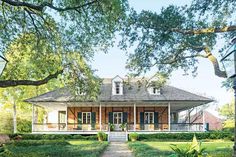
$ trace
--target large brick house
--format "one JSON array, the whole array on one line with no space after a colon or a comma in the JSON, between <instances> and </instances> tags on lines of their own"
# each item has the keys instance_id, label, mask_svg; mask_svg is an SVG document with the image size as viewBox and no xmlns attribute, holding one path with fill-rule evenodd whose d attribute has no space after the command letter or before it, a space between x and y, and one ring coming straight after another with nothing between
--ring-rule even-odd
<instances>
[{"instance_id":1,"label":"large brick house","mask_svg":"<svg viewBox=\"0 0 236 157\"><path fill-rule=\"evenodd\" d=\"M136 80L131 80L129 86L125 83L126 79L116 76L117 77L103 79L103 83L101 84L100 93L96 101L76 101L68 88L62 88L25 100L33 105L32 133L52 133L75 134L94 134L99 131L110 132L112 126L115 131L120 131L122 123L125 127L127 132L141 132L145 133L176 131L203 131L203 123L178 123L178 113L185 110L208 103L212 102L213 100L170 86L166 85L160 88L153 86L140 85ZM39 123L38 116L39 108L44 110L44 118Z\"/></svg>"}]
</instances>

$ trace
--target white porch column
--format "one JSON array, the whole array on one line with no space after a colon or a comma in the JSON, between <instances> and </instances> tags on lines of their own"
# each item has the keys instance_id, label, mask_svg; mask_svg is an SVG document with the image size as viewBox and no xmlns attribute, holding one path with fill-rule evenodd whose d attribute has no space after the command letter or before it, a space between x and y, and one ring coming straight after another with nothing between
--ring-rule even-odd
<instances>
[{"instance_id":1,"label":"white porch column","mask_svg":"<svg viewBox=\"0 0 236 157\"><path fill-rule=\"evenodd\" d=\"M32 132L34 132L34 104L32 104Z\"/></svg>"},{"instance_id":2,"label":"white porch column","mask_svg":"<svg viewBox=\"0 0 236 157\"><path fill-rule=\"evenodd\" d=\"M168 130L171 131L171 123L170 110L170 101L168 104Z\"/></svg>"},{"instance_id":3,"label":"white porch column","mask_svg":"<svg viewBox=\"0 0 236 157\"><path fill-rule=\"evenodd\" d=\"M101 103L99 103L99 122L100 132L102 129L102 110Z\"/></svg>"},{"instance_id":4,"label":"white porch column","mask_svg":"<svg viewBox=\"0 0 236 157\"><path fill-rule=\"evenodd\" d=\"M134 102L134 131L136 131L136 104Z\"/></svg>"},{"instance_id":5,"label":"white porch column","mask_svg":"<svg viewBox=\"0 0 236 157\"><path fill-rule=\"evenodd\" d=\"M66 105L66 131L68 131L68 107Z\"/></svg>"},{"instance_id":6,"label":"white porch column","mask_svg":"<svg viewBox=\"0 0 236 157\"><path fill-rule=\"evenodd\" d=\"M203 114L202 112L203 125L203 131L205 132L206 131L205 122L205 118L204 109L202 110Z\"/></svg>"}]
</instances>

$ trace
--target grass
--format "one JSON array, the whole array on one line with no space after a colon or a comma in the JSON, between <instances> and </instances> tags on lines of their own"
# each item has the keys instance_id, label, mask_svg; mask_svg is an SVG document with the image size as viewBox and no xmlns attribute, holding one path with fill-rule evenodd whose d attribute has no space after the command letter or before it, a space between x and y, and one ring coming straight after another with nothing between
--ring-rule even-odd
<instances>
[{"instance_id":1,"label":"grass","mask_svg":"<svg viewBox=\"0 0 236 157\"><path fill-rule=\"evenodd\" d=\"M129 147L134 151L135 155L135 156L140 157L144 156L147 157L166 157L174 153L171 149L170 146L170 144L175 144L179 146L180 147L187 147L185 146L191 142L129 142ZM216 141L207 142L203 142L201 146L206 148L206 152L209 156L214 157L230 157L232 156L232 152L233 142L220 140L216 140Z\"/></svg>"},{"instance_id":2,"label":"grass","mask_svg":"<svg viewBox=\"0 0 236 157\"><path fill-rule=\"evenodd\" d=\"M22 146L18 146L11 144L3 146L5 150L4 153L0 154L0 156L5 157L55 157L53 156L62 157L68 156L73 157L97 157L101 155L101 154L107 146L108 142L88 141L69 140L65 143L68 143L63 145L57 144L58 145L53 144L37 145L31 145L33 144L26 146L27 145Z\"/></svg>"}]
</instances>

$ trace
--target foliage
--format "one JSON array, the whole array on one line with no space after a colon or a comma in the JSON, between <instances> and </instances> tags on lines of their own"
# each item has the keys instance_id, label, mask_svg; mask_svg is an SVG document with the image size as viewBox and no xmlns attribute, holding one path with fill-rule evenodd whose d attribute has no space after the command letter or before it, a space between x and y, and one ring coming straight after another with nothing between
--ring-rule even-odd
<instances>
[{"instance_id":1,"label":"foliage","mask_svg":"<svg viewBox=\"0 0 236 157\"><path fill-rule=\"evenodd\" d=\"M194 133L198 139L231 139L233 134L232 133L232 132L217 131L213 131L211 132L193 133L174 133L176 134L170 133L165 133L147 134L139 134L139 140L151 141L160 140L190 140L194 137Z\"/></svg>"},{"instance_id":2,"label":"foliage","mask_svg":"<svg viewBox=\"0 0 236 157\"><path fill-rule=\"evenodd\" d=\"M107 135L103 132L98 132L97 135L98 140L101 141L106 141L107 137Z\"/></svg>"},{"instance_id":3,"label":"foliage","mask_svg":"<svg viewBox=\"0 0 236 157\"><path fill-rule=\"evenodd\" d=\"M86 135L88 136L82 135L70 135L64 134L66 135L60 134L9 134L9 136L11 139L15 139L13 138L19 135L21 136L23 140L52 140L65 139L69 139L86 140L97 140L97 136L95 135Z\"/></svg>"},{"instance_id":4,"label":"foliage","mask_svg":"<svg viewBox=\"0 0 236 157\"><path fill-rule=\"evenodd\" d=\"M174 157L173 153L174 153L172 149L170 148L171 144L175 144L178 145L179 148L184 149L188 146L189 143L187 142L179 142L173 141L167 142L160 141L156 142L129 142L128 144L131 150L134 152L135 156L142 157L142 156L149 157L166 157L166 156L170 157ZM207 149L205 150L209 157L231 157L232 155L233 149L233 142L228 142L221 140L214 140L210 142L203 142L201 146Z\"/></svg>"},{"instance_id":5,"label":"foliage","mask_svg":"<svg viewBox=\"0 0 236 157\"><path fill-rule=\"evenodd\" d=\"M20 146L20 144L12 145L13 144L5 145L4 148L4 152L0 154L0 156L7 157L36 157L57 156L61 156L61 157L65 156L69 156L73 157L78 156L85 156L89 157L90 156L95 157L100 155L107 146L109 144L106 142L86 141L64 141L58 140L53 142L49 142L53 140L50 140L44 144L45 140L44 142L40 142L41 140L34 140L32 141L24 144ZM30 146L27 144L31 143L31 145ZM37 144L42 143L39 145Z\"/></svg>"},{"instance_id":6,"label":"foliage","mask_svg":"<svg viewBox=\"0 0 236 157\"><path fill-rule=\"evenodd\" d=\"M221 106L218 111L221 116L223 116L228 120L233 120L235 115L234 106L234 102L233 101L230 103L228 103Z\"/></svg>"},{"instance_id":7,"label":"foliage","mask_svg":"<svg viewBox=\"0 0 236 157\"><path fill-rule=\"evenodd\" d=\"M130 133L129 135L129 139L132 141L137 141L139 138L139 134L134 132L135 133Z\"/></svg>"},{"instance_id":8,"label":"foliage","mask_svg":"<svg viewBox=\"0 0 236 157\"><path fill-rule=\"evenodd\" d=\"M73 59L69 59L68 55L71 53L76 53L83 59L90 62L95 52L100 51L106 52L109 46L112 46L114 42L113 40L116 31L120 30L122 21L126 18L126 11L128 8L128 4L126 0L109 0L79 1L75 0L67 1L63 0L59 2L55 1L46 2L42 0L38 1L10 2L4 0L0 10L0 18L1 20L0 29L5 30L0 32L0 50L6 55L15 43L16 42L22 44L24 49L18 49L19 52L24 52L29 47L33 49L34 56L37 55L37 59L31 61L43 66L29 66L25 64L26 69L20 69L19 78L15 79L7 77L1 78L4 80L9 80L9 86L15 86L16 81L20 85L30 83L37 86L40 81L39 76L46 75L47 77L48 71L57 71L60 75L62 70L66 73L70 71L77 71L76 76L82 77L88 79L93 79L88 77L86 71L76 70L76 65L73 63L79 60ZM61 62L57 68L53 69L53 66L46 66L51 57L44 56L46 51L47 55L55 56L60 60L55 60L55 62L50 62L51 65L57 65L57 61ZM21 60L17 60L17 63L12 62L9 58L9 64L14 64L21 63ZM27 56L24 55L21 57L23 62L27 60ZM28 77L25 79L21 79L21 74ZM90 66L86 62L86 68L91 70ZM50 76L49 80L57 77L58 73L51 78ZM10 76L10 71L6 69L6 73ZM37 69L37 72L31 71L33 68ZM0 82L0 86L7 82ZM42 69L48 68L47 71L41 70ZM70 67L68 71L68 66L73 66L73 68ZM31 80L36 81L34 84ZM33 39L29 42L29 38ZM38 60L42 60L41 64ZM35 80L35 76L39 77ZM21 82L17 80L25 80Z\"/></svg>"},{"instance_id":9,"label":"foliage","mask_svg":"<svg viewBox=\"0 0 236 157\"><path fill-rule=\"evenodd\" d=\"M120 124L119 128L123 129L121 130L124 131L126 129L127 125L127 123L123 123L121 124Z\"/></svg>"},{"instance_id":10,"label":"foliage","mask_svg":"<svg viewBox=\"0 0 236 157\"><path fill-rule=\"evenodd\" d=\"M5 120L0 123L0 133L6 133L8 134L13 133L13 122L12 113L11 113L7 111L1 111L0 118L0 119L4 119ZM31 132L31 126L32 122L27 119L26 117L22 117L18 116L17 121L18 122L17 125L17 131L21 133L27 133Z\"/></svg>"},{"instance_id":11,"label":"foliage","mask_svg":"<svg viewBox=\"0 0 236 157\"><path fill-rule=\"evenodd\" d=\"M50 46L52 50L61 53L71 51L79 51L85 56L89 57L97 48L106 49L112 42L113 33L119 28L120 22L125 16L125 10L127 9L128 5L126 1L116 0L109 1L105 0L88 2L89 1L81 1L71 0L73 1L48 2L40 1L36 2L32 1L27 1L23 4L18 6L7 2L2 5L0 12L0 16L2 20L0 27L5 29L0 35L2 49L6 48L7 45L22 34L29 33L34 34L38 41L44 40ZM33 8L28 5L23 5L25 4L29 4L35 6L41 6L40 9ZM40 47L36 47L39 53Z\"/></svg>"},{"instance_id":12,"label":"foliage","mask_svg":"<svg viewBox=\"0 0 236 157\"><path fill-rule=\"evenodd\" d=\"M115 127L115 125L111 123L109 123L109 125L110 131L114 131Z\"/></svg>"},{"instance_id":13,"label":"foliage","mask_svg":"<svg viewBox=\"0 0 236 157\"><path fill-rule=\"evenodd\" d=\"M194 136L193 139L192 143L186 147L184 148L179 148L178 146L173 144L170 146L171 148L175 153L176 157L198 157L203 156L203 154L205 150L205 148L201 148L201 143L198 143L197 138L196 140L196 136Z\"/></svg>"},{"instance_id":14,"label":"foliage","mask_svg":"<svg viewBox=\"0 0 236 157\"><path fill-rule=\"evenodd\" d=\"M225 74L219 68L218 62L211 52L214 49L219 52L216 56L222 56L224 52L223 52L229 45L229 39L235 36L235 27L232 23L235 19L234 13L235 15L234 5L235 3L229 0L226 3L221 0L204 2L204 0L192 0L192 4L189 6L178 6L170 5L161 9L160 13L144 10L139 13L131 9L129 17L124 24L124 31L120 34L124 37L120 43L120 47L128 52L129 56L127 67L130 71L136 75L139 75L145 73L154 67L157 72L165 73L168 77L175 69L183 69L187 75L190 70L195 77L197 69L199 61L199 58L206 58L213 63L215 74L219 74L220 77L225 77ZM224 38L220 47L218 47L217 40L220 38ZM130 47L134 47L134 52L130 52ZM217 8L219 9L216 13L213 8ZM233 30L227 28L233 26ZM222 3L227 5L223 6L222 7Z\"/></svg>"},{"instance_id":15,"label":"foliage","mask_svg":"<svg viewBox=\"0 0 236 157\"><path fill-rule=\"evenodd\" d=\"M13 141L7 144L7 145L18 146L24 146L24 147L28 146L32 146L47 145L65 145L70 144L67 141L63 140L53 140L49 139L51 140L25 140Z\"/></svg>"}]
</instances>

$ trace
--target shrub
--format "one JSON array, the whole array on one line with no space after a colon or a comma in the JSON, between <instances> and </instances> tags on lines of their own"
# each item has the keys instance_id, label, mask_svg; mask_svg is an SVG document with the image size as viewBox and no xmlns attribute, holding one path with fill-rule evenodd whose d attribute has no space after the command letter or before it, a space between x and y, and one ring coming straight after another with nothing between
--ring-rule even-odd
<instances>
[{"instance_id":1,"label":"shrub","mask_svg":"<svg viewBox=\"0 0 236 157\"><path fill-rule=\"evenodd\" d=\"M204 139L232 139L233 134L231 132L217 131L213 131L211 132L192 133L165 133L147 134L140 134L139 136L139 140L145 140L149 141L158 140L191 140L195 134L197 138L201 140Z\"/></svg>"},{"instance_id":2,"label":"shrub","mask_svg":"<svg viewBox=\"0 0 236 157\"><path fill-rule=\"evenodd\" d=\"M135 133L130 133L129 135L129 139L132 141L137 141L139 137L139 135L138 134L134 132Z\"/></svg>"},{"instance_id":3,"label":"shrub","mask_svg":"<svg viewBox=\"0 0 236 157\"><path fill-rule=\"evenodd\" d=\"M46 145L65 145L70 144L67 141L63 140L23 140L19 141L13 141L6 145L21 146L31 146Z\"/></svg>"},{"instance_id":4,"label":"shrub","mask_svg":"<svg viewBox=\"0 0 236 157\"><path fill-rule=\"evenodd\" d=\"M106 135L104 132L98 132L97 136L99 141L105 141L107 136Z\"/></svg>"},{"instance_id":5,"label":"shrub","mask_svg":"<svg viewBox=\"0 0 236 157\"><path fill-rule=\"evenodd\" d=\"M182 157L194 157L203 156L203 154L205 150L206 149L201 147L201 143L198 143L198 142L195 135L194 136L191 144L186 147L182 148L180 148L176 145L173 144L170 146L171 148L175 153L175 154L171 156Z\"/></svg>"}]
</instances>

